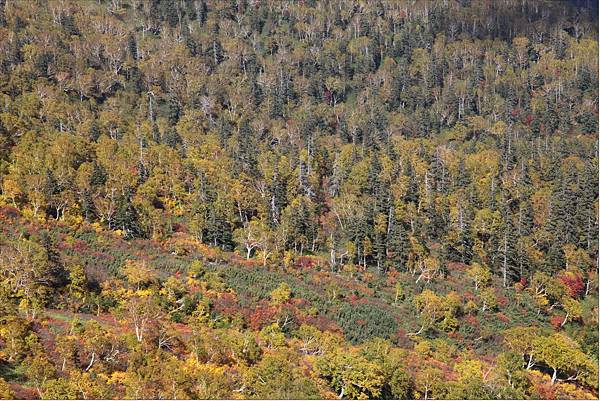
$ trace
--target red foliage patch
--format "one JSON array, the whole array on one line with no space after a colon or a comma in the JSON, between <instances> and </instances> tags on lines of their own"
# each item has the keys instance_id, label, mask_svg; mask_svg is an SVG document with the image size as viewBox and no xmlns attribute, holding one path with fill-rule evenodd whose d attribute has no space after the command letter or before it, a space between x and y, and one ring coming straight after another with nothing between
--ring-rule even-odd
<instances>
[{"instance_id":1,"label":"red foliage patch","mask_svg":"<svg viewBox=\"0 0 600 401\"><path fill-rule=\"evenodd\" d=\"M396 284L398 280L399 272L395 270L392 270L388 272L386 281L386 285L391 286L397 285Z\"/></svg>"},{"instance_id":2,"label":"red foliage patch","mask_svg":"<svg viewBox=\"0 0 600 401\"><path fill-rule=\"evenodd\" d=\"M308 316L304 319L306 323L313 326L317 328L321 331L327 331L339 333L343 333L341 329L337 324L337 323L323 316Z\"/></svg>"},{"instance_id":3,"label":"red foliage patch","mask_svg":"<svg viewBox=\"0 0 600 401\"><path fill-rule=\"evenodd\" d=\"M566 286L570 296L574 298L580 297L583 293L585 289L585 284L582 276L578 273L571 271L565 271L561 273L559 278L562 283Z\"/></svg>"},{"instance_id":4,"label":"red foliage patch","mask_svg":"<svg viewBox=\"0 0 600 401\"><path fill-rule=\"evenodd\" d=\"M89 251L89 247L87 243L85 241L77 239L75 239L72 246L72 249L77 252L81 253Z\"/></svg>"},{"instance_id":5,"label":"red foliage patch","mask_svg":"<svg viewBox=\"0 0 600 401\"><path fill-rule=\"evenodd\" d=\"M18 218L20 214L18 209L11 206L6 205L4 206L0 206L0 219L3 220L14 219Z\"/></svg>"},{"instance_id":6,"label":"red foliage patch","mask_svg":"<svg viewBox=\"0 0 600 401\"><path fill-rule=\"evenodd\" d=\"M231 293L221 293L214 301L214 309L219 313L225 315L233 315L237 314L240 310L237 299L236 295Z\"/></svg>"},{"instance_id":7,"label":"red foliage patch","mask_svg":"<svg viewBox=\"0 0 600 401\"><path fill-rule=\"evenodd\" d=\"M320 263L316 257L306 256L301 256L297 258L296 257L295 263L296 267L299 267L303 269L312 269Z\"/></svg>"},{"instance_id":8,"label":"red foliage patch","mask_svg":"<svg viewBox=\"0 0 600 401\"><path fill-rule=\"evenodd\" d=\"M236 261L240 264L239 265L246 267L254 268L258 266L258 261L257 261L253 259L243 259L243 260Z\"/></svg>"},{"instance_id":9,"label":"red foliage patch","mask_svg":"<svg viewBox=\"0 0 600 401\"><path fill-rule=\"evenodd\" d=\"M412 344L412 340L408 337L407 332L407 331L401 328L399 328L396 334L396 339L397 337L396 343L399 347L408 349L409 348L410 348Z\"/></svg>"},{"instance_id":10,"label":"red foliage patch","mask_svg":"<svg viewBox=\"0 0 600 401\"><path fill-rule=\"evenodd\" d=\"M539 396L540 399L556 399L556 395L554 386L550 385L551 384L539 383L535 383L534 387Z\"/></svg>"},{"instance_id":11,"label":"red foliage patch","mask_svg":"<svg viewBox=\"0 0 600 401\"><path fill-rule=\"evenodd\" d=\"M498 296L496 297L498 305L498 306L503 307L504 307L508 304L509 300L507 297L503 296Z\"/></svg>"},{"instance_id":12,"label":"red foliage patch","mask_svg":"<svg viewBox=\"0 0 600 401\"><path fill-rule=\"evenodd\" d=\"M310 303L309 302L308 300L300 298L293 298L289 300L288 299L288 303L292 305L297 308L299 308L308 307Z\"/></svg>"},{"instance_id":13,"label":"red foliage patch","mask_svg":"<svg viewBox=\"0 0 600 401\"><path fill-rule=\"evenodd\" d=\"M476 297L471 291L467 291L463 294L463 298L467 301L472 300L473 302L476 298Z\"/></svg>"},{"instance_id":14,"label":"red foliage patch","mask_svg":"<svg viewBox=\"0 0 600 401\"><path fill-rule=\"evenodd\" d=\"M449 271L456 271L463 272L467 270L469 266L463 263L459 262L450 262L446 264Z\"/></svg>"},{"instance_id":15,"label":"red foliage patch","mask_svg":"<svg viewBox=\"0 0 600 401\"><path fill-rule=\"evenodd\" d=\"M247 319L249 327L254 330L259 330L276 320L277 309L273 307L269 306L260 306L252 310L247 310Z\"/></svg>"},{"instance_id":16,"label":"red foliage patch","mask_svg":"<svg viewBox=\"0 0 600 401\"><path fill-rule=\"evenodd\" d=\"M468 325L475 327L479 327L480 324L478 319L474 316L472 315L468 315L465 317L465 321L466 321Z\"/></svg>"},{"instance_id":17,"label":"red foliage patch","mask_svg":"<svg viewBox=\"0 0 600 401\"><path fill-rule=\"evenodd\" d=\"M501 321L505 323L509 323L510 321L510 320L506 315L501 312L497 312L496 315L497 318Z\"/></svg>"},{"instance_id":18,"label":"red foliage patch","mask_svg":"<svg viewBox=\"0 0 600 401\"><path fill-rule=\"evenodd\" d=\"M18 384L10 384L10 387L12 391L15 398L16 399L38 399L39 395L35 388L30 388L24 387Z\"/></svg>"},{"instance_id":19,"label":"red foliage patch","mask_svg":"<svg viewBox=\"0 0 600 401\"><path fill-rule=\"evenodd\" d=\"M363 298L355 294L352 294L347 298L349 302L353 305L354 305L359 302Z\"/></svg>"},{"instance_id":20,"label":"red foliage patch","mask_svg":"<svg viewBox=\"0 0 600 401\"><path fill-rule=\"evenodd\" d=\"M555 315L550 318L550 322L551 324L554 328L556 330L560 329L562 323L564 319L564 318L558 315Z\"/></svg>"}]
</instances>

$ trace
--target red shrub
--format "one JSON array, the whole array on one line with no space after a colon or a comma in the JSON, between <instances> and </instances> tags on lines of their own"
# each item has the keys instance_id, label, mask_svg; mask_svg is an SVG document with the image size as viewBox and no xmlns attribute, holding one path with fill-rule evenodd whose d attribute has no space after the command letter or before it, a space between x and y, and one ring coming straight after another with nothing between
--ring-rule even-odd
<instances>
[{"instance_id":1,"label":"red shrub","mask_svg":"<svg viewBox=\"0 0 600 401\"><path fill-rule=\"evenodd\" d=\"M348 298L348 301L353 305L359 302L359 301L363 298L355 294L351 294Z\"/></svg>"},{"instance_id":2,"label":"red shrub","mask_svg":"<svg viewBox=\"0 0 600 401\"><path fill-rule=\"evenodd\" d=\"M476 296L470 291L466 291L467 292L464 292L463 297L466 301L473 300L473 302L476 298Z\"/></svg>"},{"instance_id":3,"label":"red shrub","mask_svg":"<svg viewBox=\"0 0 600 401\"><path fill-rule=\"evenodd\" d=\"M536 383L534 387L536 391L539 395L541 400L542 399L556 399L555 389L553 385L541 383Z\"/></svg>"},{"instance_id":4,"label":"red shrub","mask_svg":"<svg viewBox=\"0 0 600 401\"><path fill-rule=\"evenodd\" d=\"M318 263L318 261L315 257L305 256L301 256L297 258L295 262L296 266L305 269L311 269L315 267Z\"/></svg>"},{"instance_id":5,"label":"red shrub","mask_svg":"<svg viewBox=\"0 0 600 401\"><path fill-rule=\"evenodd\" d=\"M580 297L583 293L585 289L585 284L583 279L580 274L572 271L564 271L560 276L560 281L566 286L570 296L574 298Z\"/></svg>"},{"instance_id":6,"label":"red shrub","mask_svg":"<svg viewBox=\"0 0 600 401\"><path fill-rule=\"evenodd\" d=\"M496 315L497 318L501 321L505 323L509 323L510 319L504 314L501 312L497 312Z\"/></svg>"},{"instance_id":7,"label":"red shrub","mask_svg":"<svg viewBox=\"0 0 600 401\"><path fill-rule=\"evenodd\" d=\"M340 333L342 332L340 328L337 323L323 316L308 316L304 319L306 323L313 326L317 328L322 332L327 331L333 332Z\"/></svg>"},{"instance_id":8,"label":"red shrub","mask_svg":"<svg viewBox=\"0 0 600 401\"><path fill-rule=\"evenodd\" d=\"M406 348L406 349L410 348L412 344L412 340L408 337L407 332L407 331L401 328L399 328L396 334L397 339L396 341L396 345L402 348Z\"/></svg>"},{"instance_id":9,"label":"red shrub","mask_svg":"<svg viewBox=\"0 0 600 401\"><path fill-rule=\"evenodd\" d=\"M214 309L218 312L225 315L233 315L237 314L240 310L237 300L237 298L234 294L228 293L222 293L214 302Z\"/></svg>"},{"instance_id":10,"label":"red shrub","mask_svg":"<svg viewBox=\"0 0 600 401\"><path fill-rule=\"evenodd\" d=\"M265 326L277 320L276 319L277 309L273 307L266 306L262 306L257 308L250 312L248 319L248 324L251 329L255 330L259 330Z\"/></svg>"},{"instance_id":11,"label":"red shrub","mask_svg":"<svg viewBox=\"0 0 600 401\"><path fill-rule=\"evenodd\" d=\"M10 384L10 387L12 391L15 398L16 399L35 399L39 397L39 395L36 390L37 389L25 387L19 384Z\"/></svg>"},{"instance_id":12,"label":"red shrub","mask_svg":"<svg viewBox=\"0 0 600 401\"><path fill-rule=\"evenodd\" d=\"M73 248L74 250L81 253L89 251L90 247L89 247L88 243L82 240L77 239L74 241Z\"/></svg>"},{"instance_id":13,"label":"red shrub","mask_svg":"<svg viewBox=\"0 0 600 401\"><path fill-rule=\"evenodd\" d=\"M468 325L475 327L479 327L479 321L476 317L471 315L467 315L465 319Z\"/></svg>"},{"instance_id":14,"label":"red shrub","mask_svg":"<svg viewBox=\"0 0 600 401\"><path fill-rule=\"evenodd\" d=\"M390 286L394 286L397 282L398 276L399 275L398 271L394 270L391 270L388 274L387 276L386 285Z\"/></svg>"},{"instance_id":15,"label":"red shrub","mask_svg":"<svg viewBox=\"0 0 600 401\"><path fill-rule=\"evenodd\" d=\"M16 219L19 215L19 210L11 206L6 205L0 207L0 220Z\"/></svg>"},{"instance_id":16,"label":"red shrub","mask_svg":"<svg viewBox=\"0 0 600 401\"><path fill-rule=\"evenodd\" d=\"M449 262L447 265L448 270L451 271L458 271L462 272L466 271L469 267L469 266L463 263L459 262Z\"/></svg>"},{"instance_id":17,"label":"red shrub","mask_svg":"<svg viewBox=\"0 0 600 401\"><path fill-rule=\"evenodd\" d=\"M551 324L554 328L556 330L560 329L560 327L564 319L564 318L558 315L555 315L550 318L550 322Z\"/></svg>"},{"instance_id":18,"label":"red shrub","mask_svg":"<svg viewBox=\"0 0 600 401\"><path fill-rule=\"evenodd\" d=\"M508 304L509 300L507 297L503 296L498 296L496 297L498 305L498 306L503 307L504 307Z\"/></svg>"},{"instance_id":19,"label":"red shrub","mask_svg":"<svg viewBox=\"0 0 600 401\"><path fill-rule=\"evenodd\" d=\"M239 263L239 264L246 267L257 267L259 263L258 262L257 260L251 259L244 259L237 262Z\"/></svg>"},{"instance_id":20,"label":"red shrub","mask_svg":"<svg viewBox=\"0 0 600 401\"><path fill-rule=\"evenodd\" d=\"M188 229L186 225L181 223L174 223L173 226L173 230L174 232L183 233L188 233Z\"/></svg>"}]
</instances>

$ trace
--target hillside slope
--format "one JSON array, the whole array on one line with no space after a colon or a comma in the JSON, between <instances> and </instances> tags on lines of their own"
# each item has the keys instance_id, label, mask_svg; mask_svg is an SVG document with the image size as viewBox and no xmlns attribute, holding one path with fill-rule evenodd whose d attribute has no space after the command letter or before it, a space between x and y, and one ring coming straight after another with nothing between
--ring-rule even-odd
<instances>
[{"instance_id":1,"label":"hillside slope","mask_svg":"<svg viewBox=\"0 0 600 401\"><path fill-rule=\"evenodd\" d=\"M598 397L598 20L590 1L503 0L491 1L447 0L104 0L0 1L0 398L416 398L501 399Z\"/></svg>"}]
</instances>

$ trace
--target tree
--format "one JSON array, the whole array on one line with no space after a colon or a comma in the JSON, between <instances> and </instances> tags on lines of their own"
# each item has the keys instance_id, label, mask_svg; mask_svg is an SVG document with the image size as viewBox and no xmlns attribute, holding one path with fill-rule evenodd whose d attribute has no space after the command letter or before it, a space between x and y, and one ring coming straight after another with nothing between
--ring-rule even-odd
<instances>
[{"instance_id":1,"label":"tree","mask_svg":"<svg viewBox=\"0 0 600 401\"><path fill-rule=\"evenodd\" d=\"M251 220L242 227L234 231L234 240L244 246L246 250L246 259L249 259L253 250L265 245L262 240L264 240L263 236L265 231L269 229L263 221Z\"/></svg>"},{"instance_id":2,"label":"tree","mask_svg":"<svg viewBox=\"0 0 600 401\"><path fill-rule=\"evenodd\" d=\"M496 296L494 290L490 288L486 288L480 292L479 297L481 304L482 311L491 310L496 309L498 305L497 303Z\"/></svg>"},{"instance_id":3,"label":"tree","mask_svg":"<svg viewBox=\"0 0 600 401\"><path fill-rule=\"evenodd\" d=\"M411 399L413 394L413 379L409 373L402 369L398 368L394 372L389 382L391 392L391 396L395 399Z\"/></svg>"},{"instance_id":4,"label":"tree","mask_svg":"<svg viewBox=\"0 0 600 401\"><path fill-rule=\"evenodd\" d=\"M327 355L320 358L317 367L320 376L325 378L333 389L339 393L339 398L361 399L370 398L377 398L381 395L382 387L384 383L384 377L380 366L367 360L359 355L338 350L332 355Z\"/></svg>"},{"instance_id":5,"label":"tree","mask_svg":"<svg viewBox=\"0 0 600 401\"><path fill-rule=\"evenodd\" d=\"M271 324L263 327L258 335L268 349L283 347L285 344L285 337L283 333L280 328L279 324L276 322Z\"/></svg>"},{"instance_id":6,"label":"tree","mask_svg":"<svg viewBox=\"0 0 600 401\"><path fill-rule=\"evenodd\" d=\"M126 277L129 284L138 291L143 288L157 281L157 275L152 269L148 267L145 261L139 261L128 259L130 260L126 260L122 270L123 275Z\"/></svg>"},{"instance_id":7,"label":"tree","mask_svg":"<svg viewBox=\"0 0 600 401\"><path fill-rule=\"evenodd\" d=\"M483 365L480 360L465 360L458 363L453 367L458 376L458 380L450 386L450 390L448 394L449 398L474 399L478 399L488 397L490 396L490 392L484 378Z\"/></svg>"},{"instance_id":8,"label":"tree","mask_svg":"<svg viewBox=\"0 0 600 401\"><path fill-rule=\"evenodd\" d=\"M68 380L64 378L59 378L57 379L48 380L43 384L43 388L41 389L41 393L44 399L74 399L78 398L78 392L74 385Z\"/></svg>"},{"instance_id":9,"label":"tree","mask_svg":"<svg viewBox=\"0 0 600 401\"><path fill-rule=\"evenodd\" d=\"M14 394L6 380L2 378L0 378L0 398L5 399L14 399Z\"/></svg>"},{"instance_id":10,"label":"tree","mask_svg":"<svg viewBox=\"0 0 600 401\"><path fill-rule=\"evenodd\" d=\"M478 287L486 286L491 280L491 274L487 268L478 263L473 263L467 273L474 283L475 291L478 291Z\"/></svg>"},{"instance_id":11,"label":"tree","mask_svg":"<svg viewBox=\"0 0 600 401\"><path fill-rule=\"evenodd\" d=\"M536 350L534 344L535 338L540 334L540 330L538 328L522 327L515 327L504 331L503 335L504 337L504 343L508 346L509 350L513 351L521 356L521 361L525 360L527 361L525 366L527 370L531 369L535 364Z\"/></svg>"},{"instance_id":12,"label":"tree","mask_svg":"<svg viewBox=\"0 0 600 401\"><path fill-rule=\"evenodd\" d=\"M398 281L395 286L394 305L397 305L399 300L403 300L405 296L404 294L404 290L401 282L399 281Z\"/></svg>"},{"instance_id":13,"label":"tree","mask_svg":"<svg viewBox=\"0 0 600 401\"><path fill-rule=\"evenodd\" d=\"M123 313L127 323L133 325L136 339L141 343L152 324L157 322L164 316L164 312L159 305L155 296L150 292L138 291L120 302L119 310Z\"/></svg>"},{"instance_id":14,"label":"tree","mask_svg":"<svg viewBox=\"0 0 600 401\"><path fill-rule=\"evenodd\" d=\"M88 295L87 280L84 268L79 264L71 264L67 269L69 272L69 283L67 286L67 290L73 307L73 311L77 312L86 301Z\"/></svg>"},{"instance_id":15,"label":"tree","mask_svg":"<svg viewBox=\"0 0 600 401\"><path fill-rule=\"evenodd\" d=\"M27 367L26 372L25 371L27 378L33 382L41 398L43 396L42 389L46 384L48 380L54 379L57 374L54 366L46 355L43 352L39 351L36 353L26 358L24 362Z\"/></svg>"},{"instance_id":16,"label":"tree","mask_svg":"<svg viewBox=\"0 0 600 401\"><path fill-rule=\"evenodd\" d=\"M294 365L295 357L286 350L268 353L259 363L258 363L245 371L242 379L244 392L253 397L264 399L293 399L301 397L314 398L318 398L319 393L314 381L302 375L298 368Z\"/></svg>"},{"instance_id":17,"label":"tree","mask_svg":"<svg viewBox=\"0 0 600 401\"><path fill-rule=\"evenodd\" d=\"M420 294L414 297L413 303L418 312L421 323L421 328L411 335L419 335L425 330L431 328L437 323L442 323L443 328L452 330L454 325L450 321L455 319L454 317L457 312L460 305L460 299L456 297L456 294L449 293L446 297L442 297L438 296L430 290L426 289Z\"/></svg>"},{"instance_id":18,"label":"tree","mask_svg":"<svg viewBox=\"0 0 600 401\"><path fill-rule=\"evenodd\" d=\"M1 318L0 335L4 343L4 352L9 362L14 362L21 361L31 354L37 343L37 336L32 331L31 323L20 317L8 315Z\"/></svg>"},{"instance_id":19,"label":"tree","mask_svg":"<svg viewBox=\"0 0 600 401\"><path fill-rule=\"evenodd\" d=\"M84 365L84 372L89 372L96 367L95 371L100 371L104 368L103 364L108 365L116 363L116 356L121 352L119 344L113 336L95 320L88 320L85 324L81 333L81 338L83 342L83 355L81 355Z\"/></svg>"},{"instance_id":20,"label":"tree","mask_svg":"<svg viewBox=\"0 0 600 401\"><path fill-rule=\"evenodd\" d=\"M441 385L443 382L443 373L440 369L433 367L425 367L418 371L415 378L415 385L416 389L422 396L424 400L436 398L442 398L444 393Z\"/></svg>"},{"instance_id":21,"label":"tree","mask_svg":"<svg viewBox=\"0 0 600 401\"><path fill-rule=\"evenodd\" d=\"M275 289L271 292L270 296L273 304L276 305L280 305L286 302L290 299L291 293L292 295L291 289L287 283L283 282Z\"/></svg>"},{"instance_id":22,"label":"tree","mask_svg":"<svg viewBox=\"0 0 600 401\"><path fill-rule=\"evenodd\" d=\"M29 316L35 317L37 313L45 304L52 291L53 277L54 270L50 263L46 248L32 239L21 239L11 242L0 243L0 253L2 285L10 291L19 302L19 307Z\"/></svg>"},{"instance_id":23,"label":"tree","mask_svg":"<svg viewBox=\"0 0 600 401\"><path fill-rule=\"evenodd\" d=\"M577 301L571 298L567 298L562 305L565 312L565 317L561 324L561 328L569 321L577 320L581 318L583 311L581 304Z\"/></svg>"},{"instance_id":24,"label":"tree","mask_svg":"<svg viewBox=\"0 0 600 401\"><path fill-rule=\"evenodd\" d=\"M557 380L568 381L577 380L588 375L597 375L597 366L589 360L587 356L582 352L577 344L570 338L560 333L556 333L550 336L537 338L534 343L538 356L539 361L553 370L551 382L555 384ZM564 377L559 378L559 374Z\"/></svg>"}]
</instances>

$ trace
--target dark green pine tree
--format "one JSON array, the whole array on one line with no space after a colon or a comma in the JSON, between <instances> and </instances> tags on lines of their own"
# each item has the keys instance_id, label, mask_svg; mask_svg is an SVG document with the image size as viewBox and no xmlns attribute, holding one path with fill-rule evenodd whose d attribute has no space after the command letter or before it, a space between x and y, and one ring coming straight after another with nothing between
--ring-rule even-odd
<instances>
[{"instance_id":1,"label":"dark green pine tree","mask_svg":"<svg viewBox=\"0 0 600 401\"><path fill-rule=\"evenodd\" d=\"M96 187L103 185L106 181L108 177L107 173L103 166L100 165L94 161L92 173L90 177L90 182L89 182L91 186Z\"/></svg>"},{"instance_id":2,"label":"dark green pine tree","mask_svg":"<svg viewBox=\"0 0 600 401\"><path fill-rule=\"evenodd\" d=\"M233 242L232 235L232 229L225 216L220 212L219 207L213 204L213 206L209 208L208 217L208 222L207 227L204 231L203 236L206 243L215 247L219 247L224 250L231 250Z\"/></svg>"},{"instance_id":3,"label":"dark green pine tree","mask_svg":"<svg viewBox=\"0 0 600 401\"><path fill-rule=\"evenodd\" d=\"M471 179L466 168L464 158L461 158L459 162L458 173L455 180L453 181L451 191L457 191L455 190L465 189L469 187L471 183Z\"/></svg>"},{"instance_id":4,"label":"dark green pine tree","mask_svg":"<svg viewBox=\"0 0 600 401\"><path fill-rule=\"evenodd\" d=\"M79 193L78 199L78 203L84 218L87 222L91 222L92 220L96 218L96 211L92 195L89 191L84 190Z\"/></svg>"},{"instance_id":5,"label":"dark green pine tree","mask_svg":"<svg viewBox=\"0 0 600 401\"><path fill-rule=\"evenodd\" d=\"M169 98L168 105L168 109L167 118L170 125L176 125L179 120L182 111L181 109L181 105L179 101L176 97L172 96Z\"/></svg>"},{"instance_id":6,"label":"dark green pine tree","mask_svg":"<svg viewBox=\"0 0 600 401\"><path fill-rule=\"evenodd\" d=\"M118 197L116 202L117 204L116 211L112 223L112 228L116 230L122 230L124 234L125 238L131 238L144 237L145 234L139 223L139 219L137 211L131 203L131 194L126 194Z\"/></svg>"},{"instance_id":7,"label":"dark green pine tree","mask_svg":"<svg viewBox=\"0 0 600 401\"><path fill-rule=\"evenodd\" d=\"M5 11L6 0L0 0L0 27L6 27L7 25L7 21Z\"/></svg>"},{"instance_id":8,"label":"dark green pine tree","mask_svg":"<svg viewBox=\"0 0 600 401\"><path fill-rule=\"evenodd\" d=\"M517 281L520 277L520 273L518 261L517 244L517 239L515 235L516 229L511 211L510 206L506 199L503 199L503 206L501 210L502 219L504 223L502 232L498 242L497 255L494 259L496 262L497 270L502 278L503 287L507 288L511 283Z\"/></svg>"},{"instance_id":9,"label":"dark green pine tree","mask_svg":"<svg viewBox=\"0 0 600 401\"><path fill-rule=\"evenodd\" d=\"M462 216L459 223L460 225L458 232L458 236L455 240L449 241L447 236L445 237L442 243L444 251L444 256L450 261L467 264L471 263L473 256L473 239L471 235L471 228L469 219L465 209L463 207Z\"/></svg>"},{"instance_id":10,"label":"dark green pine tree","mask_svg":"<svg viewBox=\"0 0 600 401\"><path fill-rule=\"evenodd\" d=\"M420 194L419 196L418 183L417 178L413 168L412 163L408 162L405 165L405 170L404 175L408 176L409 180L408 188L404 197L404 202L411 202L418 205Z\"/></svg>"},{"instance_id":11,"label":"dark green pine tree","mask_svg":"<svg viewBox=\"0 0 600 401\"><path fill-rule=\"evenodd\" d=\"M562 268L565 262L562 246L566 244L573 244L577 242L577 231L575 218L577 209L577 204L576 193L571 189L574 176L574 172L570 171L561 177L557 189L552 193L550 217L547 222L547 230L552 234L551 244L547 244L546 255L544 263L544 270L549 273L553 273Z\"/></svg>"},{"instance_id":12,"label":"dark green pine tree","mask_svg":"<svg viewBox=\"0 0 600 401\"><path fill-rule=\"evenodd\" d=\"M588 161L584 169L577 180L576 211L574 218L577 230L576 241L577 246L595 252L597 248L598 236L598 228L595 210L598 197L598 168L593 166L594 162Z\"/></svg>"},{"instance_id":13,"label":"dark green pine tree","mask_svg":"<svg viewBox=\"0 0 600 401\"><path fill-rule=\"evenodd\" d=\"M580 131L585 134L593 134L597 132L598 126L598 116L592 112L587 110L583 110L578 116L577 114L576 120L579 126Z\"/></svg>"},{"instance_id":14,"label":"dark green pine tree","mask_svg":"<svg viewBox=\"0 0 600 401\"><path fill-rule=\"evenodd\" d=\"M239 170L252 174L256 173L256 159L255 155L256 153L254 132L250 126L248 119L244 119L240 124L236 136L236 146L234 154L236 163Z\"/></svg>"},{"instance_id":15,"label":"dark green pine tree","mask_svg":"<svg viewBox=\"0 0 600 401\"><path fill-rule=\"evenodd\" d=\"M575 171L569 170L561 178L557 188L553 193L551 199L551 214L549 222L550 226L550 232L552 233L557 244L562 245L569 243L577 243L577 233L576 220L578 199L577 194L573 187L577 185L577 176Z\"/></svg>"},{"instance_id":16,"label":"dark green pine tree","mask_svg":"<svg viewBox=\"0 0 600 401\"><path fill-rule=\"evenodd\" d=\"M433 182L432 185L436 192L447 194L448 190L448 172L440 154L439 147L436 152L430 165L430 176Z\"/></svg>"},{"instance_id":17,"label":"dark green pine tree","mask_svg":"<svg viewBox=\"0 0 600 401\"><path fill-rule=\"evenodd\" d=\"M166 145L174 149L175 149L179 148L177 147L182 144L182 140L176 129L174 127L169 129L164 133L164 134L162 138L162 142Z\"/></svg>"},{"instance_id":18,"label":"dark green pine tree","mask_svg":"<svg viewBox=\"0 0 600 401\"><path fill-rule=\"evenodd\" d=\"M533 267L526 248L525 238L529 236L533 233L534 223L533 207L529 198L527 196L519 205L518 213L516 221L516 250L516 265L518 270L519 278L525 277L529 277Z\"/></svg>"},{"instance_id":19,"label":"dark green pine tree","mask_svg":"<svg viewBox=\"0 0 600 401\"><path fill-rule=\"evenodd\" d=\"M387 244L388 259L390 264L399 271L403 271L408 258L409 241L408 240L408 231L403 222L398 220L394 216L390 222L390 226L388 227ZM392 209L392 216L394 215L394 211Z\"/></svg>"},{"instance_id":20,"label":"dark green pine tree","mask_svg":"<svg viewBox=\"0 0 600 401\"><path fill-rule=\"evenodd\" d=\"M273 225L280 223L280 219L281 211L287 206L288 202L286 191L287 185L287 180L280 175L278 171L275 172L270 190L270 195L268 199L265 199L269 213L270 220Z\"/></svg>"},{"instance_id":21,"label":"dark green pine tree","mask_svg":"<svg viewBox=\"0 0 600 401\"><path fill-rule=\"evenodd\" d=\"M204 0L200 0L200 1L195 4L197 4L196 11L196 17L201 26L207 21L208 9L206 2Z\"/></svg>"}]
</instances>

